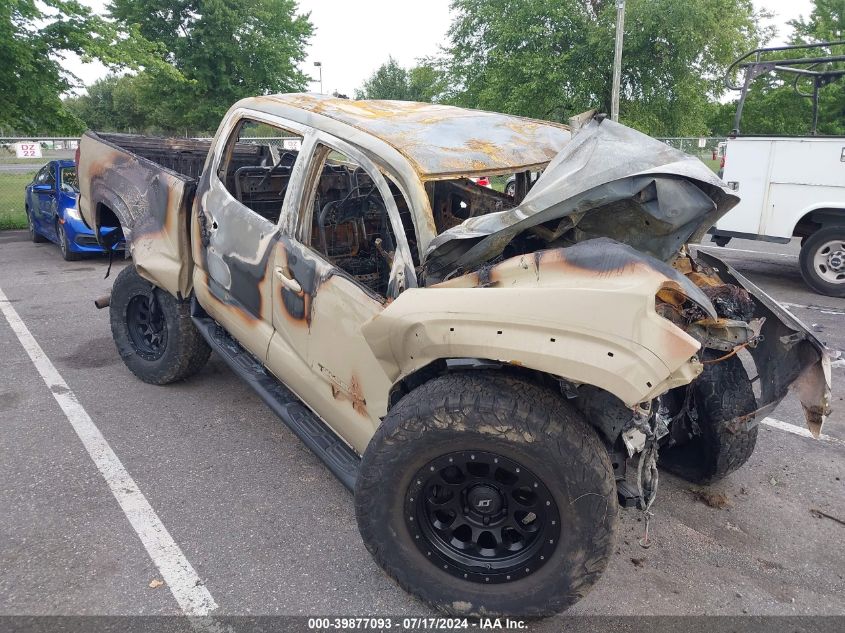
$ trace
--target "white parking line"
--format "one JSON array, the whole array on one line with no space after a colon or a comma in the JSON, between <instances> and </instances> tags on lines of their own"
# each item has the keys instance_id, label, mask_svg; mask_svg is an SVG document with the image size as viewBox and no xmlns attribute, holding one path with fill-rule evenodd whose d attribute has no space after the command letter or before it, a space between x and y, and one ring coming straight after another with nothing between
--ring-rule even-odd
<instances>
[{"instance_id":1,"label":"white parking line","mask_svg":"<svg viewBox=\"0 0 845 633\"><path fill-rule=\"evenodd\" d=\"M808 429L779 420L768 417L761 420L761 423L770 427L804 437L814 438ZM840 446L845 446L845 441L825 434L820 434L819 440L828 442Z\"/></svg>"},{"instance_id":2,"label":"white parking line","mask_svg":"<svg viewBox=\"0 0 845 633\"><path fill-rule=\"evenodd\" d=\"M724 251L728 251L753 254L758 255L774 256L797 259L797 255L786 253L774 253L762 251L757 251L749 249L741 249L726 247L721 247L709 244L693 244L692 246L699 248L710 249L717 252Z\"/></svg>"},{"instance_id":3,"label":"white parking line","mask_svg":"<svg viewBox=\"0 0 845 633\"><path fill-rule=\"evenodd\" d=\"M85 447L169 588L184 614L192 616L206 616L218 606L185 556L108 443L12 306L0 288L0 309L42 378Z\"/></svg>"},{"instance_id":4,"label":"white parking line","mask_svg":"<svg viewBox=\"0 0 845 633\"><path fill-rule=\"evenodd\" d=\"M845 315L845 312L839 311L833 308L829 308L824 306L818 306L785 302L778 302L787 308L794 308L811 310L821 312L819 313L830 315Z\"/></svg>"}]
</instances>

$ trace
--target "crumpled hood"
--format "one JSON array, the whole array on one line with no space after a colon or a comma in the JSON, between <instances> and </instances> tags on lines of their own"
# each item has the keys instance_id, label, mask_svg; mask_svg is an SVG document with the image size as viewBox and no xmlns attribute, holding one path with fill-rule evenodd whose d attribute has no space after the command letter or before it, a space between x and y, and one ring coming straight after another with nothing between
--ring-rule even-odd
<instances>
[{"instance_id":1,"label":"crumpled hood","mask_svg":"<svg viewBox=\"0 0 845 633\"><path fill-rule=\"evenodd\" d=\"M713 172L699 160L635 130L606 119L595 117L575 134L572 140L552 161L519 206L499 212L471 218L437 236L430 244L425 257L425 267L429 280L443 279L454 273L470 270L499 256L513 239L528 229L549 222L557 237L570 244L598 237L609 237L666 262L689 240L695 241L739 200Z\"/></svg>"}]
</instances>

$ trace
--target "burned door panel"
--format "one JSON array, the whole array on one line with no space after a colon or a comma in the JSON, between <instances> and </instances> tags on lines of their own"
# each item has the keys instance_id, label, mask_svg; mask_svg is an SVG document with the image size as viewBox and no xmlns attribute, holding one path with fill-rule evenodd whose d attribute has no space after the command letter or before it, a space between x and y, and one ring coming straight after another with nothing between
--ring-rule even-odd
<instances>
[{"instance_id":1,"label":"burned door panel","mask_svg":"<svg viewBox=\"0 0 845 633\"><path fill-rule=\"evenodd\" d=\"M195 285L198 297L206 311L229 330L242 345L260 359L264 360L272 332L272 271L274 247L279 237L275 225L241 205L219 186L212 183L200 201L205 224L205 245L195 273Z\"/></svg>"},{"instance_id":2,"label":"burned door panel","mask_svg":"<svg viewBox=\"0 0 845 633\"><path fill-rule=\"evenodd\" d=\"M360 333L360 326L382 310L384 305L354 281L342 270L328 263L312 250L286 237L281 237L276 246L273 286L274 334L269 347L267 365L273 374L282 380L356 450L362 452L386 411L390 384Z\"/></svg>"},{"instance_id":3,"label":"burned door panel","mask_svg":"<svg viewBox=\"0 0 845 633\"><path fill-rule=\"evenodd\" d=\"M334 139L325 139L316 145L299 209L296 239L282 236L276 249L274 273L274 333L268 356L268 366L355 448L362 452L386 410L390 383L361 335L361 326L381 311L388 297L396 296L415 281L407 240L397 206L397 198L406 206L401 193L393 190L372 163L351 147Z\"/></svg>"},{"instance_id":4,"label":"burned door panel","mask_svg":"<svg viewBox=\"0 0 845 633\"><path fill-rule=\"evenodd\" d=\"M207 311L231 331L246 348L263 361L273 333L273 270L276 248L280 233L278 226L298 160L302 137L276 125L238 114L221 133L226 141L225 146L217 145L205 171L198 199L196 234L199 239L198 265L203 271L201 293L209 297L213 306ZM254 136L259 129L263 136Z\"/></svg>"}]
</instances>

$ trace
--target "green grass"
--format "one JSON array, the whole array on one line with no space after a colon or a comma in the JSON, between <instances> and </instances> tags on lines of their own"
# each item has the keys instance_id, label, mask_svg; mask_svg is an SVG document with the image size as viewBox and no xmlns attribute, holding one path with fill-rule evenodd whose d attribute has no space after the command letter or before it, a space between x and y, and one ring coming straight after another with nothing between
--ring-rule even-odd
<instances>
[{"instance_id":1,"label":"green grass","mask_svg":"<svg viewBox=\"0 0 845 633\"><path fill-rule=\"evenodd\" d=\"M24 208L24 188L33 178L35 170L31 172L0 172L0 230L17 229L23 229L27 227L27 223Z\"/></svg>"},{"instance_id":2,"label":"green grass","mask_svg":"<svg viewBox=\"0 0 845 633\"><path fill-rule=\"evenodd\" d=\"M493 189L501 193L504 192L505 185L509 176L505 175L499 176L494 176L490 178L491 186Z\"/></svg>"},{"instance_id":3,"label":"green grass","mask_svg":"<svg viewBox=\"0 0 845 633\"><path fill-rule=\"evenodd\" d=\"M715 173L718 173L720 166L720 159L713 160L712 158L708 157L700 159Z\"/></svg>"}]
</instances>

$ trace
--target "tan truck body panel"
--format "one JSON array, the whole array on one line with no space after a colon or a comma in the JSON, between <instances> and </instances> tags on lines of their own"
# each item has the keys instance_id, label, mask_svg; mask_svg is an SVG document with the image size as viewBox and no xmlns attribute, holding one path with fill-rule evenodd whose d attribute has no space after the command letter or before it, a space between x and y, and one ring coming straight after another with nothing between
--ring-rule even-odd
<instances>
[{"instance_id":1,"label":"tan truck body panel","mask_svg":"<svg viewBox=\"0 0 845 633\"><path fill-rule=\"evenodd\" d=\"M107 206L121 222L133 262L142 276L180 298L194 294L200 306L295 393L356 451L362 453L388 410L391 390L397 383L438 360L458 358L485 359L543 372L576 384L590 384L606 390L631 407L694 380L703 370L697 355L702 343L655 310L656 295L663 290L678 291L715 317L712 305L692 281L653 257L640 256L635 249L615 264L589 267L570 257L571 248L551 248L509 258L419 289L404 236L399 236L391 279L402 272L414 282L391 297L375 298L297 239L297 217L309 200L303 185L309 154L325 133L372 173L394 222L399 215L383 177L390 176L408 201L421 254L438 239L424 183L464 175L507 172L509 161L523 169L539 168L571 140L568 129L514 117L436 106L387 102L367 106L307 95L284 95L244 100L233 106L208 149L201 178L184 176L87 132L81 141L80 208L90 227L100 226L101 206ZM228 193L215 172L224 145L240 116L293 128L305 138L277 224L251 212ZM801 378L782 379L799 387L811 430L816 434L829 408L829 359L810 333L772 302L770 318L784 321L779 337L802 330L809 360ZM448 117L462 117L492 138L483 144L465 129L460 146L446 157L421 142L435 131L449 132ZM498 146L512 136L543 140L545 149L530 146L523 160ZM479 215L466 224L474 231L497 219ZM510 222L526 217L517 206L501 218ZM776 405L786 388L780 384L768 396ZM698 167L684 163L679 171L697 178ZM289 274L301 289L294 291L280 283ZM718 182L708 184L710 194L726 197ZM187 151L198 151L198 142L184 141ZM785 344L777 353L784 359L792 353ZM602 242L595 249L600 258L607 248ZM719 214L715 204L708 218ZM177 151L180 140L169 141ZM585 214L572 214L577 223Z\"/></svg>"}]
</instances>

